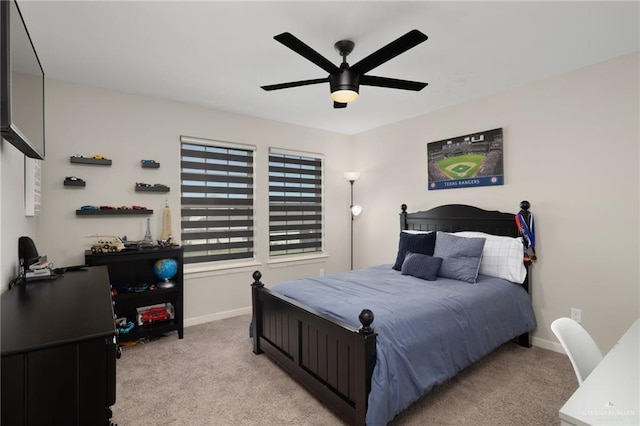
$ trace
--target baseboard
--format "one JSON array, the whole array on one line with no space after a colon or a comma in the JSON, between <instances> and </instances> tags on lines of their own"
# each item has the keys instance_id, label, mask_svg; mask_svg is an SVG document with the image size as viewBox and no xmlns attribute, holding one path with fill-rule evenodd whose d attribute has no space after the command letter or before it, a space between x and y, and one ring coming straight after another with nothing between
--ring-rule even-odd
<instances>
[{"instance_id":1,"label":"baseboard","mask_svg":"<svg viewBox=\"0 0 640 426\"><path fill-rule=\"evenodd\" d=\"M565 354L565 353L560 343L539 338L533 336L532 341L532 345L560 353Z\"/></svg>"},{"instance_id":2,"label":"baseboard","mask_svg":"<svg viewBox=\"0 0 640 426\"><path fill-rule=\"evenodd\" d=\"M252 310L250 306L248 307L206 315L192 318L184 319L184 327L187 327L209 322L214 321L220 320L246 314L250 314Z\"/></svg>"}]
</instances>

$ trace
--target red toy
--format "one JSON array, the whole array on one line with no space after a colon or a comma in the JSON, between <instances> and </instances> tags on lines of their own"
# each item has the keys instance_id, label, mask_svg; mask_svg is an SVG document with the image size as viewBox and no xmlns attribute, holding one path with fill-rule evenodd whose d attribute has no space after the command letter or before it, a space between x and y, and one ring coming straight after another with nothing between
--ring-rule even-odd
<instances>
[{"instance_id":1,"label":"red toy","mask_svg":"<svg viewBox=\"0 0 640 426\"><path fill-rule=\"evenodd\" d=\"M143 324L146 324L154 322L163 321L171 319L171 315L165 307L157 307L155 308L151 308L141 313L139 321Z\"/></svg>"}]
</instances>

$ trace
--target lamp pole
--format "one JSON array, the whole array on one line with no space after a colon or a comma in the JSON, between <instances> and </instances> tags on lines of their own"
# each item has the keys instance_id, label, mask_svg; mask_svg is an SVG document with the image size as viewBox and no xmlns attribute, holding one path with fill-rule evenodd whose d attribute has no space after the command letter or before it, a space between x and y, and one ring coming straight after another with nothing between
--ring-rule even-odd
<instances>
[{"instance_id":1,"label":"lamp pole","mask_svg":"<svg viewBox=\"0 0 640 426\"><path fill-rule=\"evenodd\" d=\"M356 206L357 210L354 215L353 192L353 185L355 181L359 178L360 174L359 172L345 172L344 177L350 182L351 188L351 203L350 207L351 221L351 242L350 246L351 256L351 270L353 270L353 241L354 231L353 226L354 217L360 214L361 207Z\"/></svg>"},{"instance_id":2,"label":"lamp pole","mask_svg":"<svg viewBox=\"0 0 640 426\"><path fill-rule=\"evenodd\" d=\"M353 208L353 188L354 180L349 180L351 187L351 202L350 206L351 222L351 241L350 245L351 255L351 270L353 270L353 237L354 233L353 226L354 216L352 208Z\"/></svg>"}]
</instances>

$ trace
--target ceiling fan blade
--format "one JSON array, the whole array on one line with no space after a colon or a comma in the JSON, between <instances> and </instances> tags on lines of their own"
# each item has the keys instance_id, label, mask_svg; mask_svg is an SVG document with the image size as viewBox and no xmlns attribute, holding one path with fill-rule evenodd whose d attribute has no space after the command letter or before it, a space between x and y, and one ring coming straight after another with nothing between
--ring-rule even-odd
<instances>
[{"instance_id":1,"label":"ceiling fan blade","mask_svg":"<svg viewBox=\"0 0 640 426\"><path fill-rule=\"evenodd\" d=\"M335 65L316 51L288 32L284 32L284 33L274 36L274 39L320 67L329 73L335 73L341 70Z\"/></svg>"},{"instance_id":2,"label":"ceiling fan blade","mask_svg":"<svg viewBox=\"0 0 640 426\"><path fill-rule=\"evenodd\" d=\"M266 91L269 91L288 88L303 86L315 84L328 82L330 78L326 77L326 78L306 80L278 84L262 86L260 87Z\"/></svg>"},{"instance_id":3,"label":"ceiling fan blade","mask_svg":"<svg viewBox=\"0 0 640 426\"><path fill-rule=\"evenodd\" d=\"M333 108L334 106L334 109L342 108L346 108L347 107L347 103L342 103L334 101Z\"/></svg>"},{"instance_id":4,"label":"ceiling fan blade","mask_svg":"<svg viewBox=\"0 0 640 426\"><path fill-rule=\"evenodd\" d=\"M393 58L423 42L428 38L427 36L418 30L414 29L371 54L350 67L350 70L358 74L364 74Z\"/></svg>"},{"instance_id":5,"label":"ceiling fan blade","mask_svg":"<svg viewBox=\"0 0 640 426\"><path fill-rule=\"evenodd\" d=\"M399 89L408 90L419 91L428 85L428 83L404 80L391 78L371 76L369 75L363 75L360 79L360 84L363 85Z\"/></svg>"}]
</instances>

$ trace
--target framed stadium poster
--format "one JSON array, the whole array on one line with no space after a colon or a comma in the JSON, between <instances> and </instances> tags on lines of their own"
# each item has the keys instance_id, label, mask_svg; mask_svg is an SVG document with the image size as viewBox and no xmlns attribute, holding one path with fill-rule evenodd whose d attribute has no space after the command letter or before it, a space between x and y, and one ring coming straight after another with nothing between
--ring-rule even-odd
<instances>
[{"instance_id":1,"label":"framed stadium poster","mask_svg":"<svg viewBox=\"0 0 640 426\"><path fill-rule=\"evenodd\" d=\"M482 186L488 186L503 185L504 181L503 156L503 143L502 128L500 128L428 143L427 148L428 189L432 190Z\"/></svg>"}]
</instances>

